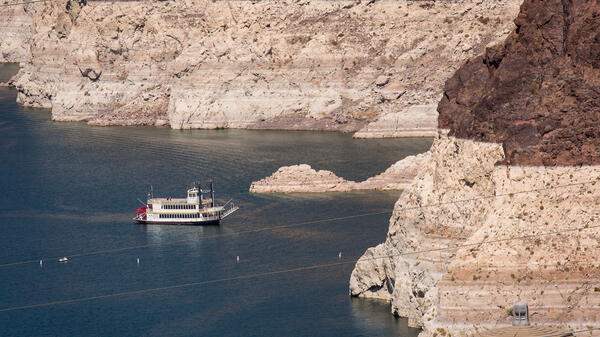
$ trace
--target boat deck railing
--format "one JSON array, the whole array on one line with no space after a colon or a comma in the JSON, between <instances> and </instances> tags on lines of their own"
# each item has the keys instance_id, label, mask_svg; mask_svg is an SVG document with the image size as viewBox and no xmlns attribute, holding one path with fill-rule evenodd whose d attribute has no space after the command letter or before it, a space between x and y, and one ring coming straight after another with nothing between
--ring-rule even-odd
<instances>
[{"instance_id":1,"label":"boat deck railing","mask_svg":"<svg viewBox=\"0 0 600 337\"><path fill-rule=\"evenodd\" d=\"M239 207L234 203L232 199L231 198L228 202L223 205L223 210L221 214L221 217L222 219L228 216L239 209Z\"/></svg>"}]
</instances>

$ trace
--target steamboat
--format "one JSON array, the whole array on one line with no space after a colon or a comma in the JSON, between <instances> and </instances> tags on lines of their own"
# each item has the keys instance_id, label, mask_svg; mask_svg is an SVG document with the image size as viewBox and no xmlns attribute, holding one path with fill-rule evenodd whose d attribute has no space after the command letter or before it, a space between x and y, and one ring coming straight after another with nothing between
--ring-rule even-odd
<instances>
[{"instance_id":1,"label":"steamboat","mask_svg":"<svg viewBox=\"0 0 600 337\"><path fill-rule=\"evenodd\" d=\"M151 192L148 195L148 199L146 205L137 209L134 221L141 224L162 224L185 225L218 225L220 221L239 209L231 200L223 205L215 205L213 183L211 179L209 191L203 191L199 182L194 184L195 186L187 190L187 198L154 198Z\"/></svg>"}]
</instances>

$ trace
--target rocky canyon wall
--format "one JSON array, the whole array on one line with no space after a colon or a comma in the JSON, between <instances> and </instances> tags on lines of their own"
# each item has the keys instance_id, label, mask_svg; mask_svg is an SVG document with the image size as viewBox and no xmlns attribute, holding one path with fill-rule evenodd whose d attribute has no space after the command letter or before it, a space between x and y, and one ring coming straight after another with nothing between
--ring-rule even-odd
<instances>
[{"instance_id":1,"label":"rocky canyon wall","mask_svg":"<svg viewBox=\"0 0 600 337\"><path fill-rule=\"evenodd\" d=\"M510 325L509 309L517 301L528 302L532 322L565 330L597 326L600 320L600 267L595 260L599 253L600 203L600 134L598 126L600 94L596 37L600 35L600 7L597 1L526 0L516 21L516 28L502 45L488 48L484 54L468 61L446 82L444 95L438 106L440 129L447 130L434 141L430 160L395 205L386 242L368 250L356 265L350 280L350 294L389 300L395 314L408 317L411 325L423 327L422 336L458 335L462 336L477 335L486 328Z\"/></svg>"},{"instance_id":2,"label":"rocky canyon wall","mask_svg":"<svg viewBox=\"0 0 600 337\"><path fill-rule=\"evenodd\" d=\"M278 2L220 1L187 0L183 1L105 2L58 0L27 5L27 20L31 20L30 36L25 43L27 54L17 81L18 101L26 105L51 108L54 120L85 121L92 124L169 125L174 128L262 128L355 131L386 113L401 111L412 104L430 104L438 100L444 82L464 60L483 51L487 45L505 37L512 28L520 0L486 2L466 0L456 1L311 1ZM2 40L17 45L23 41L2 36ZM6 43L0 43L1 52L8 53L10 49ZM0 24L10 24L10 16L2 16Z\"/></svg>"},{"instance_id":3,"label":"rocky canyon wall","mask_svg":"<svg viewBox=\"0 0 600 337\"><path fill-rule=\"evenodd\" d=\"M394 314L409 318L409 324L424 328L423 336L439 335L439 329L461 336L475 334L478 329L502 326L511 323L508 310L516 301L528 302L534 323L583 328L600 320L600 296L598 289L600 269L594 258L600 253L599 236L600 166L564 167L517 166L495 165L504 158L502 145L455 138L442 135L433 142L430 160L395 205L386 241L366 252L356 265L350 280L351 295L389 300ZM459 249L448 249L448 247L468 245ZM522 236L531 236L524 239L510 239Z\"/></svg>"}]
</instances>

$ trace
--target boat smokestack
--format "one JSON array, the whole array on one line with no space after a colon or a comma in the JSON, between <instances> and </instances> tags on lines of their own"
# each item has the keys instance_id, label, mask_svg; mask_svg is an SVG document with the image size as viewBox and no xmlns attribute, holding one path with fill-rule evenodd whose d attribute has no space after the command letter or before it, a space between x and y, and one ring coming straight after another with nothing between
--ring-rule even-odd
<instances>
[{"instance_id":1,"label":"boat smokestack","mask_svg":"<svg viewBox=\"0 0 600 337\"><path fill-rule=\"evenodd\" d=\"M211 201L211 207L214 207L214 196L213 181L214 180L210 179L210 185Z\"/></svg>"},{"instance_id":2,"label":"boat smokestack","mask_svg":"<svg viewBox=\"0 0 600 337\"><path fill-rule=\"evenodd\" d=\"M196 187L198 191L199 202L200 206L199 206L201 209L202 205L202 195L201 184L198 180L196 183Z\"/></svg>"}]
</instances>

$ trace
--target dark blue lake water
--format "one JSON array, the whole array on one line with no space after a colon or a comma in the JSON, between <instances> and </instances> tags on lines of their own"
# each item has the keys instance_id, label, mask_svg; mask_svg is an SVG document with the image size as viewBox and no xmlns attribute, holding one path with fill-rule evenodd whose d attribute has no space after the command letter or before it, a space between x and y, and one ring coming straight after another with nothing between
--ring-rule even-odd
<instances>
[{"instance_id":1,"label":"dark blue lake water","mask_svg":"<svg viewBox=\"0 0 600 337\"><path fill-rule=\"evenodd\" d=\"M51 122L49 111L23 108L15 104L15 90L0 87L0 264L30 260L34 262L0 267L0 309L99 296L88 300L0 312L0 334L4 336L138 336L416 336L417 330L407 328L405 320L392 317L388 304L348 297L348 283L352 264L106 297L101 296L338 262L338 251L348 260L359 258L366 248L384 241L389 218L400 192L378 192L290 195L254 195L247 192L250 183L270 174L282 165L307 163L318 169L328 169L348 179L361 180L379 173L404 156L428 150L431 140L422 139L353 140L350 135L334 133L224 130L206 131L185 131L148 127L91 127L84 124ZM136 198L144 199L152 183L156 195L183 197L187 186L194 180L214 178L218 200L236 199L242 209L218 226L204 227L137 225L130 220L139 204ZM382 211L388 213L367 217L329 221L237 235L236 232L329 218ZM65 265L49 259L40 267L38 259L72 256ZM79 254L140 245L145 247L88 255Z\"/></svg>"}]
</instances>

